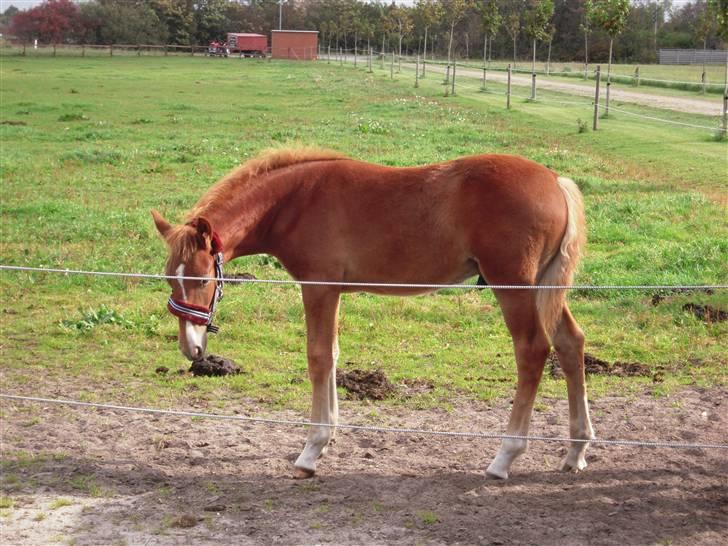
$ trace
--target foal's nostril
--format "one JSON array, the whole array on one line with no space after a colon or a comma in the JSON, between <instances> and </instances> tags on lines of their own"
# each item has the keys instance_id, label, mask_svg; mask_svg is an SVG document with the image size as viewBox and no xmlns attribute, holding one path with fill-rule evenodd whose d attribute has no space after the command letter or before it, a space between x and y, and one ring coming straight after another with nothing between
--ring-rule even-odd
<instances>
[{"instance_id":1,"label":"foal's nostril","mask_svg":"<svg viewBox=\"0 0 728 546\"><path fill-rule=\"evenodd\" d=\"M203 350L200 346L196 346L194 347L193 358L196 360L202 358L203 354Z\"/></svg>"}]
</instances>

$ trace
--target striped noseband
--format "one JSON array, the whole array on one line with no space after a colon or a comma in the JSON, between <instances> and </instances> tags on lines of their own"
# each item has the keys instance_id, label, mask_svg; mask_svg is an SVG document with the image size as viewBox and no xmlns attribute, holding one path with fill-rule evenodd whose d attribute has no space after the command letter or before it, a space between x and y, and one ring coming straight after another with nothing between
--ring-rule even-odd
<instances>
[{"instance_id":1,"label":"striped noseband","mask_svg":"<svg viewBox=\"0 0 728 546\"><path fill-rule=\"evenodd\" d=\"M223 297L223 289L224 281L222 268L224 261L224 253L223 246L220 239L216 233L213 233L211 243L211 254L214 258L214 268L216 285L212 300L209 307L202 306L175 299L170 296L167 307L168 311L172 314L184 320L200 325L206 325L207 331L213 334L219 332L219 327L213 324L213 318L217 304Z\"/></svg>"}]
</instances>

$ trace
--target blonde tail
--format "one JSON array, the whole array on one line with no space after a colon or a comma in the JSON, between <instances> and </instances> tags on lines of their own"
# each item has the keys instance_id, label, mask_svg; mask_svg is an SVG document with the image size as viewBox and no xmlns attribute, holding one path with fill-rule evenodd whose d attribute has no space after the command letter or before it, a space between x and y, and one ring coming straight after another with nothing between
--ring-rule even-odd
<instances>
[{"instance_id":1,"label":"blonde tail","mask_svg":"<svg viewBox=\"0 0 728 546\"><path fill-rule=\"evenodd\" d=\"M577 186L571 179L564 177L558 177L558 184L565 198L567 209L567 226L560 247L560 251L554 256L541 273L538 285L543 286L566 286L571 285L573 276L579 261L586 242L586 232L582 194ZM537 309L544 329L551 339L561 317L565 298L565 289L538 289L536 299Z\"/></svg>"}]
</instances>

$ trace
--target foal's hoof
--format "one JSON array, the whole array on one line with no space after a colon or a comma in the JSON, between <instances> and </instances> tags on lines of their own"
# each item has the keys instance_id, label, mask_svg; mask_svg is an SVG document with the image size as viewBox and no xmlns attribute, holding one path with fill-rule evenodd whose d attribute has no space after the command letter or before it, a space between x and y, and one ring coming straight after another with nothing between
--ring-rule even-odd
<instances>
[{"instance_id":1,"label":"foal's hoof","mask_svg":"<svg viewBox=\"0 0 728 546\"><path fill-rule=\"evenodd\" d=\"M293 477L295 479L310 479L315 475L315 471L313 470L296 467L294 468Z\"/></svg>"},{"instance_id":2,"label":"foal's hoof","mask_svg":"<svg viewBox=\"0 0 728 546\"><path fill-rule=\"evenodd\" d=\"M486 477L490 479L506 480L509 476L508 471L498 468L491 464L486 471Z\"/></svg>"},{"instance_id":3,"label":"foal's hoof","mask_svg":"<svg viewBox=\"0 0 728 546\"><path fill-rule=\"evenodd\" d=\"M560 470L566 472L579 473L587 468L587 464L584 458L575 459L571 459L567 456L562 462L560 466Z\"/></svg>"}]
</instances>

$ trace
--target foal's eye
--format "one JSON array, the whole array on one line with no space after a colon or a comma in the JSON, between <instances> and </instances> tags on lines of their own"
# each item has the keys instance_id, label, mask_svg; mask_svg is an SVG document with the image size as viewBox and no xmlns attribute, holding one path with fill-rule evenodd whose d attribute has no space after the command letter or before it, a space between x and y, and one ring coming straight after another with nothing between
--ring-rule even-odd
<instances>
[{"instance_id":1,"label":"foal's eye","mask_svg":"<svg viewBox=\"0 0 728 546\"><path fill-rule=\"evenodd\" d=\"M203 287L208 285L210 281L209 279L203 279L202 281L201 279L201 284Z\"/></svg>"}]
</instances>

